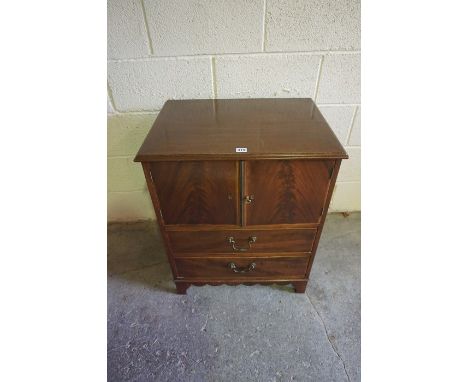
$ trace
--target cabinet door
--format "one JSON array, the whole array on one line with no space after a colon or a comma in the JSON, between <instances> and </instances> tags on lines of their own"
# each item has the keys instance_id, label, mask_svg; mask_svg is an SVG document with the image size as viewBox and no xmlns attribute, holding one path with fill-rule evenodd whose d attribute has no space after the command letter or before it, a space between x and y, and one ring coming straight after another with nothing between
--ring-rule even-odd
<instances>
[{"instance_id":1,"label":"cabinet door","mask_svg":"<svg viewBox=\"0 0 468 382\"><path fill-rule=\"evenodd\" d=\"M219 224L234 225L239 223L238 162L234 161L181 161L177 162L150 162L151 175L155 184L160 203L160 206L165 224Z\"/></svg>"},{"instance_id":2,"label":"cabinet door","mask_svg":"<svg viewBox=\"0 0 468 382\"><path fill-rule=\"evenodd\" d=\"M263 161L245 161L245 195L251 197L251 202L244 203L245 223L249 225L283 224L306 223L318 223L323 210L334 165L334 160L267 160Z\"/></svg>"}]
</instances>

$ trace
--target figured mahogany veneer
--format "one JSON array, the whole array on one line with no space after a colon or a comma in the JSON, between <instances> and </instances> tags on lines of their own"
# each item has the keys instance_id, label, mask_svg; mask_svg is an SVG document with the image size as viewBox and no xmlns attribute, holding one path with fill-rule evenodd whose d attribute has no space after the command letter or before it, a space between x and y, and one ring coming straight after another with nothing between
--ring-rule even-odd
<instances>
[{"instance_id":1,"label":"figured mahogany veneer","mask_svg":"<svg viewBox=\"0 0 468 382\"><path fill-rule=\"evenodd\" d=\"M297 160L267 160L262 161L248 161L245 165L245 191L246 195L254 195L254 202L245 205L246 224L252 225L300 223L318 222L323 212L324 203L335 161Z\"/></svg>"},{"instance_id":2,"label":"figured mahogany veneer","mask_svg":"<svg viewBox=\"0 0 468 382\"><path fill-rule=\"evenodd\" d=\"M246 100L194 100L166 102L137 155L135 161L141 161L178 292L183 294L190 285L249 284L291 283L301 294L305 290L341 161L348 156L311 99L250 99Z\"/></svg>"},{"instance_id":3,"label":"figured mahogany veneer","mask_svg":"<svg viewBox=\"0 0 468 382\"><path fill-rule=\"evenodd\" d=\"M238 163L234 161L186 161L182 162L150 162L150 169L153 179L159 179L155 184L160 201L165 224L230 224L235 225L239 223L238 203L239 199L238 188Z\"/></svg>"}]
</instances>

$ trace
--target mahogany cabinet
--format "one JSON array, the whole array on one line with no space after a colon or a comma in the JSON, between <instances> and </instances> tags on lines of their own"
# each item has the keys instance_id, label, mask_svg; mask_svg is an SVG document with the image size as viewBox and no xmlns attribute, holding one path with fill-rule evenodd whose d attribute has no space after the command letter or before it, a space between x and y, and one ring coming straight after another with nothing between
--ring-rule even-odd
<instances>
[{"instance_id":1,"label":"mahogany cabinet","mask_svg":"<svg viewBox=\"0 0 468 382\"><path fill-rule=\"evenodd\" d=\"M348 156L316 106L311 99L234 99L230 100L190 100L166 102L134 160L141 162L162 235L178 293L184 293L191 284L198 285L275 283L292 284L298 293L305 290L341 162Z\"/></svg>"}]
</instances>

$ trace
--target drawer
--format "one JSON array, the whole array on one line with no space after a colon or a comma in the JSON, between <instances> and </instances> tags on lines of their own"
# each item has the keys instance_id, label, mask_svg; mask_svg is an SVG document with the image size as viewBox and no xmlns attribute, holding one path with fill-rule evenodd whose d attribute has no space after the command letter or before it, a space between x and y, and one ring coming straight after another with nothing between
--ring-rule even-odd
<instances>
[{"instance_id":1,"label":"drawer","mask_svg":"<svg viewBox=\"0 0 468 382\"><path fill-rule=\"evenodd\" d=\"M179 277L199 279L226 279L249 278L275 278L279 279L298 278L304 278L310 256L306 256L286 257L288 256L271 258L261 257L224 257L180 258L175 260Z\"/></svg>"},{"instance_id":2,"label":"drawer","mask_svg":"<svg viewBox=\"0 0 468 382\"><path fill-rule=\"evenodd\" d=\"M281 230L234 230L212 231L173 231L167 232L169 239L172 251L177 257L177 254L204 253L231 254L234 253L242 253L246 254L250 253L299 252L310 252L316 233L316 229L283 229Z\"/></svg>"}]
</instances>

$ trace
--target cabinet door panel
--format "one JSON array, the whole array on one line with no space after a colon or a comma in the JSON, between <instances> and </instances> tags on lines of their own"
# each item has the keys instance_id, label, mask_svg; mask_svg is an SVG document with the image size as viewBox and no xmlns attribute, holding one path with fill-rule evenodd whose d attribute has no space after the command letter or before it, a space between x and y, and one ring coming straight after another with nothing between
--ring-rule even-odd
<instances>
[{"instance_id":1,"label":"cabinet door panel","mask_svg":"<svg viewBox=\"0 0 468 382\"><path fill-rule=\"evenodd\" d=\"M238 162L234 161L181 161L179 162L154 162L150 163L151 174L156 187L165 224L239 224Z\"/></svg>"},{"instance_id":2,"label":"cabinet door panel","mask_svg":"<svg viewBox=\"0 0 468 382\"><path fill-rule=\"evenodd\" d=\"M334 160L268 160L264 161L245 161L245 194L253 197L252 203L245 204L246 225L278 224L315 223L319 221L325 201L334 164Z\"/></svg>"}]
</instances>

